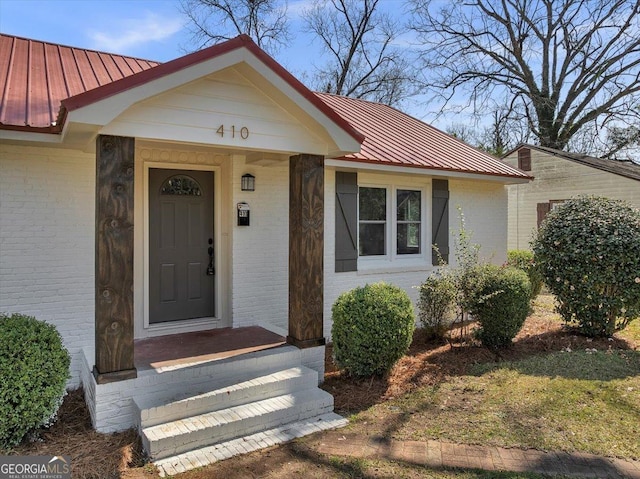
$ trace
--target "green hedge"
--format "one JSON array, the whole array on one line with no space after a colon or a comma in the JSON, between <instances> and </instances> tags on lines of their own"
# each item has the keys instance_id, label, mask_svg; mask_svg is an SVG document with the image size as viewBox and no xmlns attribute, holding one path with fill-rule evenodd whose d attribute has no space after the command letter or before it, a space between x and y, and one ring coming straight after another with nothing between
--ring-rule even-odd
<instances>
[{"instance_id":1,"label":"green hedge","mask_svg":"<svg viewBox=\"0 0 640 479\"><path fill-rule=\"evenodd\" d=\"M0 447L6 449L19 443L27 433L38 427L50 425L53 421L64 396L66 382L69 377L70 357L63 345L59 334L54 326L37 320L33 317L20 314L7 315L0 312L0 368L2 379L0 383Z\"/></svg>"},{"instance_id":2,"label":"green hedge","mask_svg":"<svg viewBox=\"0 0 640 479\"><path fill-rule=\"evenodd\" d=\"M442 272L439 274L430 276L419 286L418 317L423 328L426 332L428 337L442 339L455 320L456 314L457 286L454 277L446 272Z\"/></svg>"},{"instance_id":3,"label":"green hedge","mask_svg":"<svg viewBox=\"0 0 640 479\"><path fill-rule=\"evenodd\" d=\"M406 292L398 287L384 283L377 283L353 289L340 295L332 307L333 322L332 333L334 359L338 367L355 376L381 375L389 371L393 366L407 351L411 343L415 325L415 318L412 304Z\"/></svg>"},{"instance_id":4,"label":"green hedge","mask_svg":"<svg viewBox=\"0 0 640 479\"><path fill-rule=\"evenodd\" d=\"M531 285L531 300L535 299L539 294L543 286L544 280L540 269L534 260L534 253L528 250L509 250L507 257L507 265L513 267L523 270L528 275Z\"/></svg>"},{"instance_id":5,"label":"green hedge","mask_svg":"<svg viewBox=\"0 0 640 479\"><path fill-rule=\"evenodd\" d=\"M520 269L508 267L502 268L492 265L481 266L482 272L482 285L475 294L471 310L472 314L481 326L476 332L478 338L488 349L496 349L508 347L523 325L529 312L529 306L531 294L531 287L529 279L526 273Z\"/></svg>"}]
</instances>

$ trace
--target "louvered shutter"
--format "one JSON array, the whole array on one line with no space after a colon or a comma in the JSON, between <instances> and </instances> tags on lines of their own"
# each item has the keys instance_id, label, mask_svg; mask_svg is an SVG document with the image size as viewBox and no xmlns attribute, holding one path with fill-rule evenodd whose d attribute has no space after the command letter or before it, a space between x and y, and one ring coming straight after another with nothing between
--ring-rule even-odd
<instances>
[{"instance_id":1,"label":"louvered shutter","mask_svg":"<svg viewBox=\"0 0 640 479\"><path fill-rule=\"evenodd\" d=\"M336 172L335 240L335 272L357 271L358 250L357 237L357 227L358 221L357 214L358 196L357 173Z\"/></svg>"},{"instance_id":2,"label":"louvered shutter","mask_svg":"<svg viewBox=\"0 0 640 479\"><path fill-rule=\"evenodd\" d=\"M449 199L448 180L442 180L434 179L432 182L432 244L436 246L443 260L447 263L449 262ZM433 250L432 257L432 265L439 265L439 255Z\"/></svg>"},{"instance_id":3,"label":"louvered shutter","mask_svg":"<svg viewBox=\"0 0 640 479\"><path fill-rule=\"evenodd\" d=\"M540 227L541 224L544 219L551 208L551 204L547 202L548 203L538 203L537 206L537 227Z\"/></svg>"},{"instance_id":4,"label":"louvered shutter","mask_svg":"<svg viewBox=\"0 0 640 479\"><path fill-rule=\"evenodd\" d=\"M521 148L518 152L518 168L524 171L531 171L531 150L528 148Z\"/></svg>"}]
</instances>

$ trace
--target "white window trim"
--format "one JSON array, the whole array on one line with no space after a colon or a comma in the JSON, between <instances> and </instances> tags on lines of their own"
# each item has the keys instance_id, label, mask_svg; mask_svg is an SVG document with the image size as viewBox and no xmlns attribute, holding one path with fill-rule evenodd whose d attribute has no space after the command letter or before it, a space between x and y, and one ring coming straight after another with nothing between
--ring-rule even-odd
<instances>
[{"instance_id":1,"label":"white window trim","mask_svg":"<svg viewBox=\"0 0 640 479\"><path fill-rule=\"evenodd\" d=\"M358 256L358 272L364 272L375 270L386 270L399 268L403 269L420 270L431 267L431 262L430 229L429 199L431 191L429 185L420 185L400 183L359 182L358 191L362 188L386 188L386 214L385 255ZM420 254L397 254L397 190L421 191L421 209ZM360 213L358 193L358 250L359 250Z\"/></svg>"}]
</instances>

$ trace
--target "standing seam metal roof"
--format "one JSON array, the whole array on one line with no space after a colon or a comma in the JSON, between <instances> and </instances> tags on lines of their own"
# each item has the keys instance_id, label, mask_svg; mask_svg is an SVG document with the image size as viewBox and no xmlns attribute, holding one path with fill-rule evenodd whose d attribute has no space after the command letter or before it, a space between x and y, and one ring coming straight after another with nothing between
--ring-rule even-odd
<instances>
[{"instance_id":1,"label":"standing seam metal roof","mask_svg":"<svg viewBox=\"0 0 640 479\"><path fill-rule=\"evenodd\" d=\"M319 97L350 122L356 129L364 134L365 138L359 153L347 155L341 159L362 162L450 171L457 171L481 174L513 177L530 178L527 174L482 151L475 148L415 118L387 105L325 93L316 93Z\"/></svg>"},{"instance_id":2,"label":"standing seam metal roof","mask_svg":"<svg viewBox=\"0 0 640 479\"><path fill-rule=\"evenodd\" d=\"M0 125L36 129L48 129L58 121L61 100L113 82L159 65L160 63L124 56L71 47L0 34Z\"/></svg>"},{"instance_id":3,"label":"standing seam metal roof","mask_svg":"<svg viewBox=\"0 0 640 479\"><path fill-rule=\"evenodd\" d=\"M386 105L324 93L311 93L303 85L260 49L248 37L243 36L163 64L131 57L60 45L2 34L0 34L0 128L36 132L59 133L66 109L60 107L62 103L71 108L96 101L116 92L128 89L191 64L241 46L250 49L294 87L300 91L362 143L360 152L344 156L343 160L378 164L529 179L527 174L438 130L430 125Z\"/></svg>"}]
</instances>

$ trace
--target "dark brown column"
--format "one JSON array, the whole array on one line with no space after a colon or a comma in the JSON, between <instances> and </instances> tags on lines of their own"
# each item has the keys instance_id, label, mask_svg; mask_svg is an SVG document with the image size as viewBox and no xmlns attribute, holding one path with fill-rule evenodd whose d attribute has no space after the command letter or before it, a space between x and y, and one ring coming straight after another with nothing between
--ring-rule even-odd
<instances>
[{"instance_id":1,"label":"dark brown column","mask_svg":"<svg viewBox=\"0 0 640 479\"><path fill-rule=\"evenodd\" d=\"M137 375L134 365L133 284L134 151L134 138L98 136L96 147L96 203L95 220L96 224L95 293L95 359L94 374L99 384L133 378Z\"/></svg>"},{"instance_id":2,"label":"dark brown column","mask_svg":"<svg viewBox=\"0 0 640 479\"><path fill-rule=\"evenodd\" d=\"M324 157L315 155L298 155L290 158L289 232L289 334L286 341L300 348L312 347L325 344L323 333L323 267L324 245Z\"/></svg>"}]
</instances>

